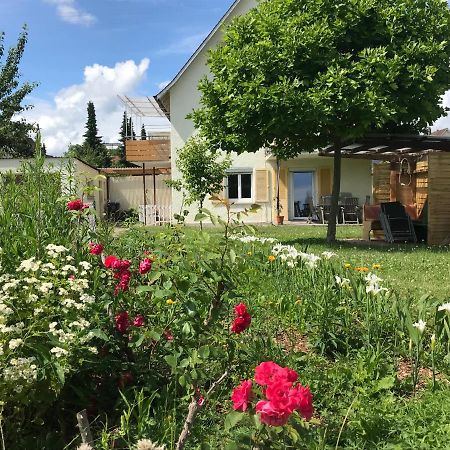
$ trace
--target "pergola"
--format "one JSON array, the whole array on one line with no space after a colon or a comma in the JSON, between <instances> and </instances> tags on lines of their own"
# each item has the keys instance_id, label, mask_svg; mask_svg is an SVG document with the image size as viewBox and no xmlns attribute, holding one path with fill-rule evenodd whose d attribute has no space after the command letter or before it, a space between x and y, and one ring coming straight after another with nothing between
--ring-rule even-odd
<instances>
[{"instance_id":1,"label":"pergola","mask_svg":"<svg viewBox=\"0 0 450 450\"><path fill-rule=\"evenodd\" d=\"M150 173L153 177L153 209L162 208L161 204L157 206L156 189L156 176L159 174L165 174L170 173L171 164L170 147L170 123L167 118L165 113L153 97L131 97L124 95L118 97L125 106L126 119L131 118L134 125L140 126L135 135L133 135L132 130L125 129L125 152L127 161L143 168L141 169L133 170L127 175L138 175L137 170L143 181L143 196L144 224L147 224L147 215L146 213L148 204L146 190L146 175ZM146 136L142 140L139 130L143 127L146 131ZM126 122L128 128L128 120Z\"/></svg>"},{"instance_id":2,"label":"pergola","mask_svg":"<svg viewBox=\"0 0 450 450\"><path fill-rule=\"evenodd\" d=\"M450 136L415 135L373 134L349 143L344 143L340 148L342 158L366 159L374 161L372 174L373 180L373 203L377 204L393 201L399 201L406 206L414 206L416 211L416 218L422 221L427 227L427 242L432 245L450 244ZM337 147L329 146L319 151L320 156L333 157Z\"/></svg>"}]
</instances>

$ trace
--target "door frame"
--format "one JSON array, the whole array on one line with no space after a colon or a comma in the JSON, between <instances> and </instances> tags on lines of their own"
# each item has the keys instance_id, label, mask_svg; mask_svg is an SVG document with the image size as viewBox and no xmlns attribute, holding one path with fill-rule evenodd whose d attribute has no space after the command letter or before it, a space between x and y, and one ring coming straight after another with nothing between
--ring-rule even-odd
<instances>
[{"instance_id":1,"label":"door frame","mask_svg":"<svg viewBox=\"0 0 450 450\"><path fill-rule=\"evenodd\" d=\"M302 221L308 219L303 217L295 217L294 202L294 173L312 173L312 183L311 181L312 193L313 205L317 204L316 203L317 195L316 189L317 185L317 170L312 168L303 168L299 169L295 168L291 168L289 171L289 181L288 204L288 214L289 220Z\"/></svg>"}]
</instances>

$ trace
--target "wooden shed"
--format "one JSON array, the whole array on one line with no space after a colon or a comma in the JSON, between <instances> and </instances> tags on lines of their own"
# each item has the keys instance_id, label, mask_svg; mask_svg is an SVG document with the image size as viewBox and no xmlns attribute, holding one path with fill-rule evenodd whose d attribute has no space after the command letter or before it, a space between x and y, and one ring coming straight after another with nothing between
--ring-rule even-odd
<instances>
[{"instance_id":1,"label":"wooden shed","mask_svg":"<svg viewBox=\"0 0 450 450\"><path fill-rule=\"evenodd\" d=\"M372 177L373 189L372 203L377 205L385 202L400 201L407 209L413 219L426 226L427 243L431 245L441 245L450 244L450 137L446 136L420 135L373 135L341 147L341 154L343 158L356 158L371 159L373 163ZM333 156L336 148L328 147L319 153L324 156Z\"/></svg>"}]
</instances>

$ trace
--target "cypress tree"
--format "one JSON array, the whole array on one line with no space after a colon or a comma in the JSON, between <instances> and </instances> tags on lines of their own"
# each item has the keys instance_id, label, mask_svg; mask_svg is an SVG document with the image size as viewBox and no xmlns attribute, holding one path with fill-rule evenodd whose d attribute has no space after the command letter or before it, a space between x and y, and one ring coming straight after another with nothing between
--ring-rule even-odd
<instances>
[{"instance_id":1,"label":"cypress tree","mask_svg":"<svg viewBox=\"0 0 450 450\"><path fill-rule=\"evenodd\" d=\"M141 132L141 140L146 140L147 138L147 136L145 128L143 124L142 123Z\"/></svg>"}]
</instances>

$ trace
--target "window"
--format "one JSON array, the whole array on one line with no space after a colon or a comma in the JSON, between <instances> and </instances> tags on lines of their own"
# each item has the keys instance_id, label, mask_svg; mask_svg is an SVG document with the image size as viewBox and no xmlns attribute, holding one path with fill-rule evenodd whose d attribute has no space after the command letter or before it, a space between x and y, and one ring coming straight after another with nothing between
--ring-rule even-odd
<instances>
[{"instance_id":1,"label":"window","mask_svg":"<svg viewBox=\"0 0 450 450\"><path fill-rule=\"evenodd\" d=\"M248 199L248 200L252 199L252 173L237 173L228 175L228 186L227 191L229 199L234 199L241 200Z\"/></svg>"}]
</instances>

